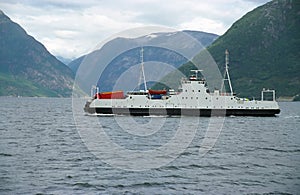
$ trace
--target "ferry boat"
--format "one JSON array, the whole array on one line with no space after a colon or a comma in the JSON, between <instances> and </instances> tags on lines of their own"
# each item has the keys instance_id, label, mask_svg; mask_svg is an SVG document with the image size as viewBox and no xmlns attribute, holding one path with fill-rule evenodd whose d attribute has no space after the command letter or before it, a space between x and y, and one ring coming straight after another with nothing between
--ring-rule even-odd
<instances>
[{"instance_id":1,"label":"ferry boat","mask_svg":"<svg viewBox=\"0 0 300 195\"><path fill-rule=\"evenodd\" d=\"M173 89L165 90L155 90L147 89L143 64L143 61L141 64L142 68L141 69L144 80L144 84L145 90L127 92L125 95L123 91L103 92L99 94L99 88L96 87L96 92L91 99L87 101L84 108L85 112L92 114L107 115L123 115L146 116L152 115L173 116L183 115L192 116L204 116L208 117L213 116L275 116L281 112L277 102L275 100L275 90L263 89L261 93L261 100L250 100L246 98L237 97L233 92L228 69L229 54L226 49L224 84L227 80L231 92L223 92L219 90L210 91L207 86L206 80L198 76L201 70L191 70L192 74L189 79L183 78L181 81L181 86L177 92ZM266 93L271 93L272 98L267 100L264 97Z\"/></svg>"}]
</instances>

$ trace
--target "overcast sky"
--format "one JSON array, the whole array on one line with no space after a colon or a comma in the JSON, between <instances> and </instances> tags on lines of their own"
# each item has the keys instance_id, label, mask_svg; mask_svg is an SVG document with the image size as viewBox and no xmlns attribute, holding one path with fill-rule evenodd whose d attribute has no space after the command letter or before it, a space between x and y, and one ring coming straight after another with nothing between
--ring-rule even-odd
<instances>
[{"instance_id":1,"label":"overcast sky","mask_svg":"<svg viewBox=\"0 0 300 195\"><path fill-rule=\"evenodd\" d=\"M75 58L92 50L99 43L110 36L121 31L132 28L153 25L164 26L181 30L198 30L222 35L234 22L250 11L259 6L271 0L0 0L0 9L14 21L21 25L28 33L44 44L51 53L58 56L59 55L68 58Z\"/></svg>"}]
</instances>

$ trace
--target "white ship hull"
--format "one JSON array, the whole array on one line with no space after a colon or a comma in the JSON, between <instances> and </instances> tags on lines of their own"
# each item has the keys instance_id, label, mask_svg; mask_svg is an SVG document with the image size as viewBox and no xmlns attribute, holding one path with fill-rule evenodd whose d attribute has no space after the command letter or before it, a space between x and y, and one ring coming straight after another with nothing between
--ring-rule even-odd
<instances>
[{"instance_id":1,"label":"white ship hull","mask_svg":"<svg viewBox=\"0 0 300 195\"><path fill-rule=\"evenodd\" d=\"M135 115L144 116L155 115L174 116L172 115L204 116L227 116L231 115L240 116L274 116L280 113L280 110L278 104L275 100L275 90L262 90L262 97L260 101L254 100L249 101L248 99L236 97L233 93L228 69L229 59L229 52L226 50L224 83L227 80L230 89L230 93L223 93L216 89L212 94L206 86L206 80L198 78L198 73L202 70L190 70L196 74L191 76L189 80L185 79L181 80L181 89L178 93L171 89L168 94L165 90L147 90L145 75L143 67L143 59L141 63L142 74L144 79L145 91L140 91L130 92L123 98L123 92L118 91L114 92L98 93L98 91L92 100L87 102L84 109L87 113L108 114ZM271 92L273 96L271 101L266 101L263 96L265 92ZM143 48L142 50L142 57L143 55Z\"/></svg>"},{"instance_id":2,"label":"white ship hull","mask_svg":"<svg viewBox=\"0 0 300 195\"><path fill-rule=\"evenodd\" d=\"M134 115L137 116L161 115L172 116L177 115L200 116L227 116L231 115L240 116L274 116L280 112L278 104L274 99L270 101L263 101L242 99L230 94L217 91L213 93L209 93L205 85L205 81L198 81L184 80L182 83L182 91L177 93L164 95L159 99L151 99L151 95L144 93L139 94L129 93L124 99L93 99L92 101L88 101L85 106L85 111L89 113L108 114Z\"/></svg>"}]
</instances>

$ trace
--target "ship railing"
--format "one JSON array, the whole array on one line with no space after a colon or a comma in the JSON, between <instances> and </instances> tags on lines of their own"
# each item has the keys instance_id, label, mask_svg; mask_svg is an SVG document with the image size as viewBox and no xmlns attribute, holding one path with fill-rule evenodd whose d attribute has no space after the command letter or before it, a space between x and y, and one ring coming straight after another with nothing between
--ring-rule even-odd
<instances>
[{"instance_id":1,"label":"ship railing","mask_svg":"<svg viewBox=\"0 0 300 195\"><path fill-rule=\"evenodd\" d=\"M206 83L205 79L201 78L198 78L194 80L193 79L191 80L192 79L182 78L181 81L182 84L190 84L192 80L193 81L197 81L199 85L200 84L205 84Z\"/></svg>"},{"instance_id":2,"label":"ship railing","mask_svg":"<svg viewBox=\"0 0 300 195\"><path fill-rule=\"evenodd\" d=\"M148 95L148 92L146 91L128 91L127 94L130 95Z\"/></svg>"},{"instance_id":3,"label":"ship railing","mask_svg":"<svg viewBox=\"0 0 300 195\"><path fill-rule=\"evenodd\" d=\"M209 94L212 96L234 96L235 94L234 92L233 94L231 93L223 92L215 91Z\"/></svg>"},{"instance_id":4,"label":"ship railing","mask_svg":"<svg viewBox=\"0 0 300 195\"><path fill-rule=\"evenodd\" d=\"M261 101L275 101L276 99L275 90L271 89L267 89L263 88L263 90L261 92ZM265 94L271 94L272 98L271 100L266 98L267 97L269 97Z\"/></svg>"}]
</instances>

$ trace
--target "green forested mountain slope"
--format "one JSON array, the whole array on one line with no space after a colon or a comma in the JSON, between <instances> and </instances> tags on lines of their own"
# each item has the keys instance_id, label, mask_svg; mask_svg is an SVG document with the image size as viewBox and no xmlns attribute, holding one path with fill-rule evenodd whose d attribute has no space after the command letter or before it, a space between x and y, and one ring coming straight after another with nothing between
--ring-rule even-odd
<instances>
[{"instance_id":1,"label":"green forested mountain slope","mask_svg":"<svg viewBox=\"0 0 300 195\"><path fill-rule=\"evenodd\" d=\"M224 53L227 48L230 53L230 70L232 83L236 93L241 96L252 97L256 97L260 96L260 91L263 87L268 88L274 88L277 92L277 96L295 96L300 94L300 1L292 0L275 0L257 8L248 13L232 25L230 29L223 35L218 38L212 45L207 48L217 63L221 71L224 72ZM186 73L189 68L190 64L187 64L180 68Z\"/></svg>"},{"instance_id":2,"label":"green forested mountain slope","mask_svg":"<svg viewBox=\"0 0 300 195\"><path fill-rule=\"evenodd\" d=\"M26 33L19 25L13 22L0 10L0 95L5 96L11 95L14 96L54 96L58 97L71 95L73 84L73 73L68 67L59 61L52 55L48 52L44 46Z\"/></svg>"}]
</instances>

